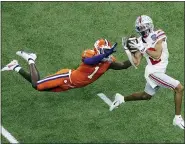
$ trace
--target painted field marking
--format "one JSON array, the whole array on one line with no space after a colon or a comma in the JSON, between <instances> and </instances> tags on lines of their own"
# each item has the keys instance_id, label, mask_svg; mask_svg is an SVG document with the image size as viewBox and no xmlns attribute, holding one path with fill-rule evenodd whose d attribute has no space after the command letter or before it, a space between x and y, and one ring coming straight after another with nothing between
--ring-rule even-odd
<instances>
[{"instance_id":1,"label":"painted field marking","mask_svg":"<svg viewBox=\"0 0 185 144\"><path fill-rule=\"evenodd\" d=\"M110 106L111 106L112 102L104 93L98 93L97 95L107 104Z\"/></svg>"},{"instance_id":2,"label":"painted field marking","mask_svg":"<svg viewBox=\"0 0 185 144\"><path fill-rule=\"evenodd\" d=\"M19 143L9 132L5 129L3 128L5 127L1 126L1 132L4 137L11 143L13 143L11 144Z\"/></svg>"}]
</instances>

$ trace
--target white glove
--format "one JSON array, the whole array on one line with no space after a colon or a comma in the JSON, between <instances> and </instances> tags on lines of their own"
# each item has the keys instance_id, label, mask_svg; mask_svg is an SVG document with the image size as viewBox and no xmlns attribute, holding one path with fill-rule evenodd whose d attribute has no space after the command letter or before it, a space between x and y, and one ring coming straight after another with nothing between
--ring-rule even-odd
<instances>
[{"instance_id":1,"label":"white glove","mask_svg":"<svg viewBox=\"0 0 185 144\"><path fill-rule=\"evenodd\" d=\"M129 60L133 66L137 69L137 68L134 63L132 57L132 55L130 51L127 47L127 40L129 40L125 37L122 37L122 46L124 51L127 55Z\"/></svg>"},{"instance_id":2,"label":"white glove","mask_svg":"<svg viewBox=\"0 0 185 144\"><path fill-rule=\"evenodd\" d=\"M144 46L142 41L139 41L138 43L134 41L131 41L129 44L129 45L138 49L141 53L145 53L146 49L147 50Z\"/></svg>"},{"instance_id":3,"label":"white glove","mask_svg":"<svg viewBox=\"0 0 185 144\"><path fill-rule=\"evenodd\" d=\"M127 45L126 47L127 42L127 38L126 37L122 37L122 44L123 50L128 50Z\"/></svg>"}]
</instances>

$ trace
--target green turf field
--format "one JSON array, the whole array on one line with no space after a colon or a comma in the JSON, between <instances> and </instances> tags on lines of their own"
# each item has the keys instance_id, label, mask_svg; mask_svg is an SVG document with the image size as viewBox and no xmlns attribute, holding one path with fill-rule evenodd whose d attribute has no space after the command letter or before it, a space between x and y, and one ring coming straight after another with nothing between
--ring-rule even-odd
<instances>
[{"instance_id":1,"label":"green turf field","mask_svg":"<svg viewBox=\"0 0 185 144\"><path fill-rule=\"evenodd\" d=\"M28 82L21 77L15 72L2 72L1 76L2 80L1 84L2 98L2 124L19 142L26 143L85 143L107 143L105 142L114 143L150 143L184 143L184 131L172 125L172 121L174 116L174 99L172 90L161 89L151 101L129 102L112 112L108 112L108 106L96 95L99 91L105 93L109 98L113 99L113 95L117 92L128 95L136 91L142 91L145 85L144 72L144 68L146 63L144 59L138 70L136 70L132 67L127 70L117 71L110 70L94 83L83 88L75 89L61 93L51 93L35 91ZM126 55L122 52L121 43L121 37L133 33L135 20L138 15L145 14L151 16L156 27L161 28L165 31L168 37L168 46L170 54L168 69L167 73L184 83L184 2L2 2L2 40L1 61L2 65L6 64L13 59L17 59L23 68L28 69L27 63L22 59L14 54L16 51L22 49L36 53L38 57L36 63L42 77L54 73L62 68L75 68L81 63L81 52L88 48L93 48L94 42L101 37L106 38L112 42L118 42L117 53L114 54L118 61L122 61L127 59ZM3 137L2 142L8 142Z\"/></svg>"}]
</instances>

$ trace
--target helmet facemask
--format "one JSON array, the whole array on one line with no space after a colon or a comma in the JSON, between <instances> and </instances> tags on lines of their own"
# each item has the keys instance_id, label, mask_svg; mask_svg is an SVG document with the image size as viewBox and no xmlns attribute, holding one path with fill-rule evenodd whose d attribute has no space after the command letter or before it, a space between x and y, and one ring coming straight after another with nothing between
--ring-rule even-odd
<instances>
[{"instance_id":1,"label":"helmet facemask","mask_svg":"<svg viewBox=\"0 0 185 144\"><path fill-rule=\"evenodd\" d=\"M141 36L145 38L148 37L149 34L153 31L154 27L153 23L151 18L145 15L141 15L143 16L139 16L136 20L135 26L136 30L136 32L138 32Z\"/></svg>"}]
</instances>

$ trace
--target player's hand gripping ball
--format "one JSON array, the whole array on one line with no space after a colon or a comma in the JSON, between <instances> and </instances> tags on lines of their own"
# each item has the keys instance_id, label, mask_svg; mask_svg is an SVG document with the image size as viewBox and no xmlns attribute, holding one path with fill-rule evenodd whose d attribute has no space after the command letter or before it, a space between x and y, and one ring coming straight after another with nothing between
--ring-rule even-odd
<instances>
[{"instance_id":1,"label":"player's hand gripping ball","mask_svg":"<svg viewBox=\"0 0 185 144\"><path fill-rule=\"evenodd\" d=\"M127 46L127 47L131 53L134 53L138 51L138 49L134 47L129 45L131 42L135 42L138 43L138 38L137 40L136 36L132 35L128 38L126 46Z\"/></svg>"}]
</instances>

